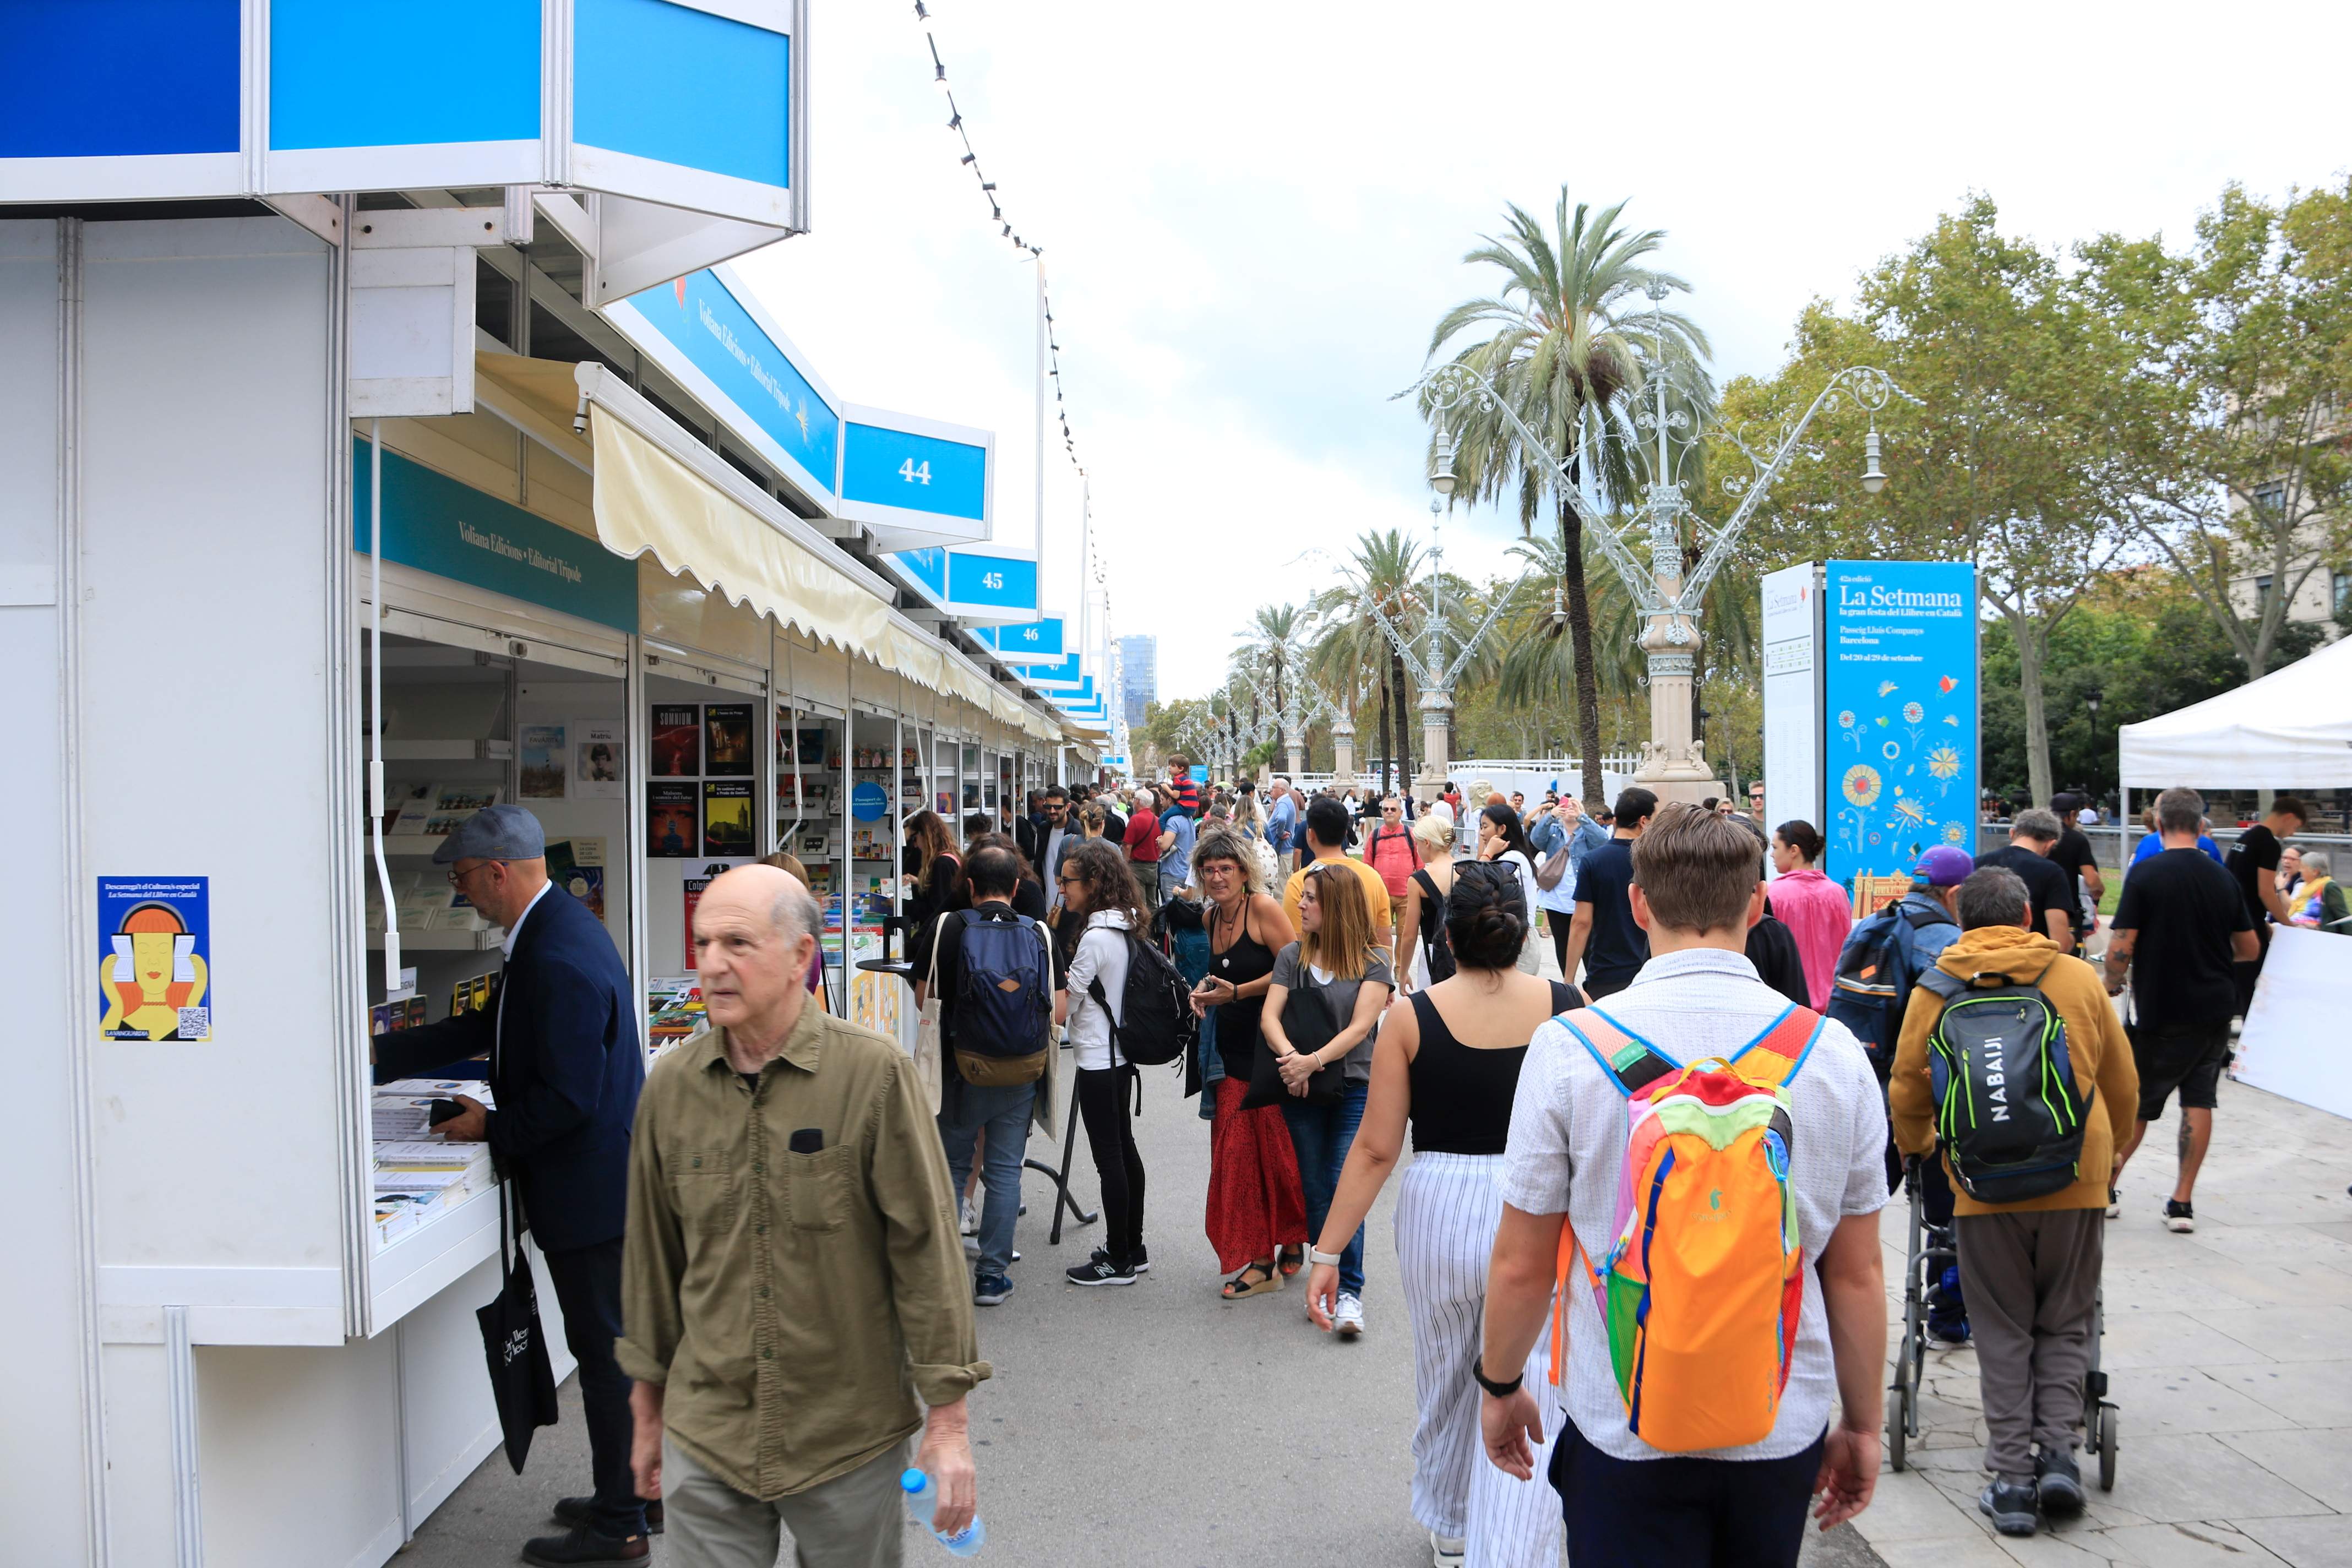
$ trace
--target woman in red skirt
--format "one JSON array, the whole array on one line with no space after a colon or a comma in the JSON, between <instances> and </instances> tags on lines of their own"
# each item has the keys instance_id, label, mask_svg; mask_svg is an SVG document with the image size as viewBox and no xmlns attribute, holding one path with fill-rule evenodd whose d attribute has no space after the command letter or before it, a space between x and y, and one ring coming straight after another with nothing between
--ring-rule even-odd
<instances>
[{"instance_id":1,"label":"woman in red skirt","mask_svg":"<svg viewBox=\"0 0 2352 1568\"><path fill-rule=\"evenodd\" d=\"M1243 1110L1258 1046L1260 1016L1276 954L1296 938L1280 903L1258 887L1256 860L1247 841L1229 827L1202 833L1192 858L1194 877L1210 903L1211 967L1192 994L1196 1012L1216 1009L1216 1046L1225 1076L1216 1083L1206 1216L1206 1232L1223 1270L1238 1270L1220 1292L1229 1301L1278 1289L1301 1265L1307 1229L1301 1180L1286 1125L1277 1105Z\"/></svg>"}]
</instances>

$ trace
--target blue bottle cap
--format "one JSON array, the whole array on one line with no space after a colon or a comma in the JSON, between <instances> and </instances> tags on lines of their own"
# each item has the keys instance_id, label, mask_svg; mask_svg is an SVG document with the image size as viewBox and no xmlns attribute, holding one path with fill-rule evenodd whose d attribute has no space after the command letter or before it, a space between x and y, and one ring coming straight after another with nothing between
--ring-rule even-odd
<instances>
[{"instance_id":1,"label":"blue bottle cap","mask_svg":"<svg viewBox=\"0 0 2352 1568\"><path fill-rule=\"evenodd\" d=\"M919 1468L910 1468L904 1471L899 1479L899 1485L904 1492L911 1495L920 1493L928 1484L928 1478Z\"/></svg>"}]
</instances>

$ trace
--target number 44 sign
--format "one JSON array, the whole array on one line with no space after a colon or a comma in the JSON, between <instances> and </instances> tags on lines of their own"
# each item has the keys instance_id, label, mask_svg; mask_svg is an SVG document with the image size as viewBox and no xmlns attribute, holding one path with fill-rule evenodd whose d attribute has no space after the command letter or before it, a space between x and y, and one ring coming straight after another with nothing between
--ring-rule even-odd
<instances>
[{"instance_id":1,"label":"number 44 sign","mask_svg":"<svg viewBox=\"0 0 2352 1568\"><path fill-rule=\"evenodd\" d=\"M919 464L910 457L901 464L898 471L903 481L912 484L929 485L931 481L931 473L929 462L926 460Z\"/></svg>"}]
</instances>

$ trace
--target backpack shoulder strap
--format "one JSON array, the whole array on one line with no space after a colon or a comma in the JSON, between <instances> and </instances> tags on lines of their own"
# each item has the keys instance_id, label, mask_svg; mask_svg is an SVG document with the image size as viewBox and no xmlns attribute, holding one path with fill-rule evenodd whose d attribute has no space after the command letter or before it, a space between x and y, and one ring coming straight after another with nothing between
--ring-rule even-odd
<instances>
[{"instance_id":1,"label":"backpack shoulder strap","mask_svg":"<svg viewBox=\"0 0 2352 1568\"><path fill-rule=\"evenodd\" d=\"M1629 1098L1666 1074L1681 1070L1681 1066L1640 1037L1622 1027L1597 1007L1586 1006L1560 1015L1559 1020L1580 1042L1622 1095Z\"/></svg>"},{"instance_id":2,"label":"backpack shoulder strap","mask_svg":"<svg viewBox=\"0 0 2352 1568\"><path fill-rule=\"evenodd\" d=\"M1939 908L1932 910L1923 910L1911 908L1906 903L1898 903L1895 907L1915 931L1937 925L1958 924L1948 914Z\"/></svg>"},{"instance_id":3,"label":"backpack shoulder strap","mask_svg":"<svg viewBox=\"0 0 2352 1568\"><path fill-rule=\"evenodd\" d=\"M1800 1072L1820 1036L1824 1021L1822 1016L1808 1007L1792 1005L1756 1037L1729 1058L1741 1066L1741 1076L1752 1082L1785 1085Z\"/></svg>"},{"instance_id":4,"label":"backpack shoulder strap","mask_svg":"<svg viewBox=\"0 0 2352 1568\"><path fill-rule=\"evenodd\" d=\"M1933 993L1948 1004L1966 994L1969 988L1969 983L1952 975L1937 966L1930 966L1918 976L1916 984Z\"/></svg>"}]
</instances>

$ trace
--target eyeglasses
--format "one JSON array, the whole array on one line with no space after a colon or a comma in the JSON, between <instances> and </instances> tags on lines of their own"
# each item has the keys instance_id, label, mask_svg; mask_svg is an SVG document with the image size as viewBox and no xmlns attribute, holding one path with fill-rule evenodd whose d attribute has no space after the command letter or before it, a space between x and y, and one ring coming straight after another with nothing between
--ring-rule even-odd
<instances>
[{"instance_id":1,"label":"eyeglasses","mask_svg":"<svg viewBox=\"0 0 2352 1568\"><path fill-rule=\"evenodd\" d=\"M1056 878L1057 886L1066 887L1073 885L1084 885L1085 878L1064 874Z\"/></svg>"},{"instance_id":2,"label":"eyeglasses","mask_svg":"<svg viewBox=\"0 0 2352 1568\"><path fill-rule=\"evenodd\" d=\"M500 861L486 859L470 868L462 870L453 869L446 874L447 882L454 888L462 889L466 879L488 867L504 864Z\"/></svg>"}]
</instances>

